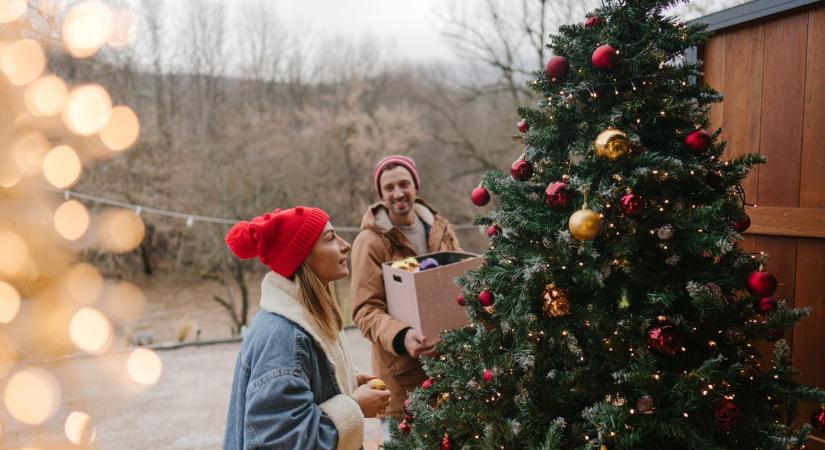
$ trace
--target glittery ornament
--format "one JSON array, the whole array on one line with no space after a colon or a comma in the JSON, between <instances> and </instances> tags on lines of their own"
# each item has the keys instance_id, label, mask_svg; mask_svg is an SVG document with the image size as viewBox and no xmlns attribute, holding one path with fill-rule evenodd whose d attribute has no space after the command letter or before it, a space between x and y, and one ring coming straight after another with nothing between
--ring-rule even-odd
<instances>
[{"instance_id":1,"label":"glittery ornament","mask_svg":"<svg viewBox=\"0 0 825 450\"><path fill-rule=\"evenodd\" d=\"M674 228L672 224L667 224L657 229L656 230L656 234L659 240L668 240L672 238L674 234Z\"/></svg>"},{"instance_id":2,"label":"glittery ornament","mask_svg":"<svg viewBox=\"0 0 825 450\"><path fill-rule=\"evenodd\" d=\"M721 429L727 431L731 431L741 418L742 415L737 405L732 400L725 398L717 407L714 414L717 426Z\"/></svg>"},{"instance_id":3,"label":"glittery ornament","mask_svg":"<svg viewBox=\"0 0 825 450\"><path fill-rule=\"evenodd\" d=\"M645 414L654 412L655 405L653 399L649 395L641 396L637 402L636 409L641 413Z\"/></svg>"},{"instance_id":4,"label":"glittery ornament","mask_svg":"<svg viewBox=\"0 0 825 450\"><path fill-rule=\"evenodd\" d=\"M657 352L669 356L674 356L681 350L683 339L673 326L668 324L662 325L654 325L648 328L646 334L648 347Z\"/></svg>"},{"instance_id":5,"label":"glittery ornament","mask_svg":"<svg viewBox=\"0 0 825 450\"><path fill-rule=\"evenodd\" d=\"M445 433L441 440L440 445L441 450L452 450L453 446L448 434Z\"/></svg>"},{"instance_id":6,"label":"glittery ornament","mask_svg":"<svg viewBox=\"0 0 825 450\"><path fill-rule=\"evenodd\" d=\"M546 286L542 295L543 301L543 311L547 317L558 317L570 314L571 306L565 292L559 288L553 283L551 283Z\"/></svg>"}]
</instances>

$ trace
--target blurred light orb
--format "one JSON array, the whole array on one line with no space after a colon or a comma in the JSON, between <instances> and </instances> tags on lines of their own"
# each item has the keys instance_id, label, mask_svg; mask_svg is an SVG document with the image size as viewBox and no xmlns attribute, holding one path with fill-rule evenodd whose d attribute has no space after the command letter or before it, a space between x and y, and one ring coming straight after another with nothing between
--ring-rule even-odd
<instances>
[{"instance_id":1,"label":"blurred light orb","mask_svg":"<svg viewBox=\"0 0 825 450\"><path fill-rule=\"evenodd\" d=\"M93 308L85 307L76 312L70 321L69 326L69 333L71 340L75 346L88 353L93 354L101 354L108 350L112 342L113 336L113 329L111 324L105 316L97 310Z\"/></svg>"},{"instance_id":2,"label":"blurred light orb","mask_svg":"<svg viewBox=\"0 0 825 450\"><path fill-rule=\"evenodd\" d=\"M100 132L100 137L103 143L110 149L114 151L121 151L133 145L137 139L140 131L140 125L139 120L135 112L129 106L118 106L113 108L110 121Z\"/></svg>"},{"instance_id":3,"label":"blurred light orb","mask_svg":"<svg viewBox=\"0 0 825 450\"><path fill-rule=\"evenodd\" d=\"M149 385L156 383L160 377L162 370L162 364L160 359L154 351L142 348L138 348L132 352L127 361L127 367L128 373L132 380L140 384Z\"/></svg>"},{"instance_id":4,"label":"blurred light orb","mask_svg":"<svg viewBox=\"0 0 825 450\"><path fill-rule=\"evenodd\" d=\"M58 146L53 149L47 154L43 160L43 169L44 175L49 183L58 188L65 188L74 184L79 178L82 172L82 164L78 155L73 149L67 146Z\"/></svg>"},{"instance_id":5,"label":"blurred light orb","mask_svg":"<svg viewBox=\"0 0 825 450\"><path fill-rule=\"evenodd\" d=\"M86 207L81 203L75 200L70 200L65 202L55 211L54 218L54 226L58 233L65 238L71 240L75 240L83 236L89 227L90 217Z\"/></svg>"},{"instance_id":6,"label":"blurred light orb","mask_svg":"<svg viewBox=\"0 0 825 450\"><path fill-rule=\"evenodd\" d=\"M114 253L121 253L131 251L138 247L144 238L145 230L145 226L141 217L131 210L120 209L109 212L103 216L100 228L100 238L103 248Z\"/></svg>"},{"instance_id":7,"label":"blurred light orb","mask_svg":"<svg viewBox=\"0 0 825 450\"><path fill-rule=\"evenodd\" d=\"M70 442L76 445L86 445L92 443L96 436L96 431L91 416L83 412L75 411L70 414L66 420L64 429L67 437Z\"/></svg>"},{"instance_id":8,"label":"blurred light orb","mask_svg":"<svg viewBox=\"0 0 825 450\"><path fill-rule=\"evenodd\" d=\"M25 268L29 255L28 249L26 243L16 232L9 230L0 230L0 259L0 274L8 276L16 276Z\"/></svg>"},{"instance_id":9,"label":"blurred light orb","mask_svg":"<svg viewBox=\"0 0 825 450\"><path fill-rule=\"evenodd\" d=\"M7 23L15 21L23 14L24 14L27 8L27 0L0 0L0 23Z\"/></svg>"},{"instance_id":10,"label":"blurred light orb","mask_svg":"<svg viewBox=\"0 0 825 450\"><path fill-rule=\"evenodd\" d=\"M128 46L135 40L135 26L136 20L135 15L129 8L118 8L113 10L113 31L107 42L108 45L115 48Z\"/></svg>"},{"instance_id":11,"label":"blurred light orb","mask_svg":"<svg viewBox=\"0 0 825 450\"><path fill-rule=\"evenodd\" d=\"M0 61L0 68L12 84L19 86L25 85L33 81L38 78L45 68L46 64L46 60L45 55L39 43L32 39L21 39L9 45L3 49Z\"/></svg>"},{"instance_id":12,"label":"blurred light orb","mask_svg":"<svg viewBox=\"0 0 825 450\"><path fill-rule=\"evenodd\" d=\"M99 1L87 1L76 5L70 10L63 22L62 35L64 46L71 55L77 58L84 58L92 56L108 41L113 32L114 18L111 8L107 5Z\"/></svg>"},{"instance_id":13,"label":"blurred light orb","mask_svg":"<svg viewBox=\"0 0 825 450\"><path fill-rule=\"evenodd\" d=\"M5 388L4 395L4 402L7 410L15 419L25 424L38 425L49 419L57 410L60 403L60 387L56 379L49 373L44 370L36 368L24 368L13 374Z\"/></svg>"},{"instance_id":14,"label":"blurred light orb","mask_svg":"<svg viewBox=\"0 0 825 450\"><path fill-rule=\"evenodd\" d=\"M21 297L15 288L6 282L0 281L0 323L9 323L14 319L19 311L21 302Z\"/></svg>"},{"instance_id":15,"label":"blurred light orb","mask_svg":"<svg viewBox=\"0 0 825 450\"><path fill-rule=\"evenodd\" d=\"M109 123L112 112L112 103L108 92L101 86L97 84L87 84L73 88L69 93L62 115L63 122L70 131L81 136L89 136L97 133Z\"/></svg>"},{"instance_id":16,"label":"blurred light orb","mask_svg":"<svg viewBox=\"0 0 825 450\"><path fill-rule=\"evenodd\" d=\"M104 281L102 276L98 270L93 266L87 263L78 263L68 271L64 280L64 287L69 296L78 303L89 305L95 302L100 296L104 288Z\"/></svg>"},{"instance_id":17,"label":"blurred light orb","mask_svg":"<svg viewBox=\"0 0 825 450\"><path fill-rule=\"evenodd\" d=\"M65 104L68 92L67 86L61 78L55 75L46 75L39 78L25 88L24 99L27 109L35 116L43 117L56 115L61 112Z\"/></svg>"},{"instance_id":18,"label":"blurred light orb","mask_svg":"<svg viewBox=\"0 0 825 450\"><path fill-rule=\"evenodd\" d=\"M139 318L143 313L146 301L143 292L135 285L129 282L124 281L113 285L107 293L106 310L108 314L116 320L127 321Z\"/></svg>"},{"instance_id":19,"label":"blurred light orb","mask_svg":"<svg viewBox=\"0 0 825 450\"><path fill-rule=\"evenodd\" d=\"M41 172L44 158L50 149L51 145L44 135L36 131L26 132L17 137L13 143L11 149L14 162L23 175L33 176Z\"/></svg>"},{"instance_id":20,"label":"blurred light orb","mask_svg":"<svg viewBox=\"0 0 825 450\"><path fill-rule=\"evenodd\" d=\"M11 188L18 184L22 180L23 174L15 164L7 163L0 166L0 187L7 189Z\"/></svg>"}]
</instances>

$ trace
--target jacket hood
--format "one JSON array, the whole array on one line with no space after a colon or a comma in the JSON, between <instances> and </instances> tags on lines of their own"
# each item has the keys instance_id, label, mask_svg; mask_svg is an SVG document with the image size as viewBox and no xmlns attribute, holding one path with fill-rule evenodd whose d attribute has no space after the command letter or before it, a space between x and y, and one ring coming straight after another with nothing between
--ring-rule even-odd
<instances>
[{"instance_id":1,"label":"jacket hood","mask_svg":"<svg viewBox=\"0 0 825 450\"><path fill-rule=\"evenodd\" d=\"M370 229L383 234L387 233L396 226L389 219L389 211L383 202L378 202L371 205L363 216L361 224L361 230ZM435 215L438 213L422 199L418 198L414 205L414 211L423 222L431 227L435 222Z\"/></svg>"}]
</instances>

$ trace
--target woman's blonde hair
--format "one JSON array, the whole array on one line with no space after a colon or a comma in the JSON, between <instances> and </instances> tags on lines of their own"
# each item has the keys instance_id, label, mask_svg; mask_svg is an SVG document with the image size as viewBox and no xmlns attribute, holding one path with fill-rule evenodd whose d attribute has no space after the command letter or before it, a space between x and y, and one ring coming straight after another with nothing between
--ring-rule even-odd
<instances>
[{"instance_id":1,"label":"woman's blonde hair","mask_svg":"<svg viewBox=\"0 0 825 450\"><path fill-rule=\"evenodd\" d=\"M300 289L299 300L310 313L324 336L334 341L338 339L339 332L343 329L343 320L341 311L329 284L324 284L312 269L305 262L300 265L295 273L294 280Z\"/></svg>"}]
</instances>

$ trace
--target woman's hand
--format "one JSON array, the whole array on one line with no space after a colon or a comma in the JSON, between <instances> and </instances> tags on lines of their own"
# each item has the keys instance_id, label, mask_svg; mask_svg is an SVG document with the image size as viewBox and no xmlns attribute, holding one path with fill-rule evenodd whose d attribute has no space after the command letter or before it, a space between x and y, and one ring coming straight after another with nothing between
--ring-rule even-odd
<instances>
[{"instance_id":1,"label":"woman's hand","mask_svg":"<svg viewBox=\"0 0 825 450\"><path fill-rule=\"evenodd\" d=\"M384 391L372 389L368 384L362 384L352 395L359 405L365 418L372 418L384 413L388 405L390 398L390 392L385 390Z\"/></svg>"},{"instance_id":2,"label":"woman's hand","mask_svg":"<svg viewBox=\"0 0 825 450\"><path fill-rule=\"evenodd\" d=\"M377 378L376 377L371 375L358 373L360 374L356 374L357 386L361 386L373 379Z\"/></svg>"}]
</instances>

